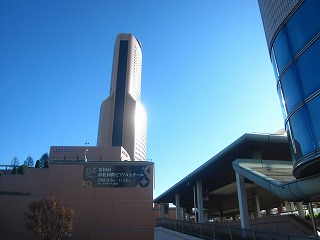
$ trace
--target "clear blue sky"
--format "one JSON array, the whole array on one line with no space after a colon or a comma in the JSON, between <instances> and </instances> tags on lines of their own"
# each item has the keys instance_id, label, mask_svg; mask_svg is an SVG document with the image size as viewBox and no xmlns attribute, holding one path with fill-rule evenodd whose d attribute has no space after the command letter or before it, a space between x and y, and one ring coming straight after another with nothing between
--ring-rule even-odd
<instances>
[{"instance_id":1,"label":"clear blue sky","mask_svg":"<svg viewBox=\"0 0 320 240\"><path fill-rule=\"evenodd\" d=\"M143 59L142 80L142 102L146 109L148 117L147 157L155 163L156 175L155 198L245 133L259 132L271 134L284 126L276 88L276 83L269 57L257 0L202 0L198 1L184 0L165 0L161 1L139 0L108 1L70 0L66 1L10 0L0 0L0 35L1 145L0 164L9 164L16 155L22 164L29 154L36 160L53 145L84 145L86 138L93 147L96 143L100 103L107 97L109 90L114 42L118 32L131 33L142 42Z\"/></svg>"}]
</instances>

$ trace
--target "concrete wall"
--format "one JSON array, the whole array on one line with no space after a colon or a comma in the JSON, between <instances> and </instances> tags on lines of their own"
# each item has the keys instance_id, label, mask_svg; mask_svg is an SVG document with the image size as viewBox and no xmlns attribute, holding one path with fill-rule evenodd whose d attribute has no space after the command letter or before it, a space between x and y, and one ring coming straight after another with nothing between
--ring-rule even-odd
<instances>
[{"instance_id":1,"label":"concrete wall","mask_svg":"<svg viewBox=\"0 0 320 240\"><path fill-rule=\"evenodd\" d=\"M83 179L85 163L73 164L51 164L49 169L27 169L25 175L20 175L2 174L0 177L0 204L1 208L0 229L0 239L32 239L33 234L25 229L25 225L24 212L27 211L29 203L44 196L53 196L70 205L75 211L75 224L74 228L71 232L73 239L118 239L128 240L130 239L149 240L153 239L154 215L152 208L153 183L152 182L153 164L148 162L117 162L120 166L129 164L133 166L150 166L149 185L145 187L138 185L132 188L100 187L85 187ZM109 163L100 163L102 167Z\"/></svg>"}]
</instances>

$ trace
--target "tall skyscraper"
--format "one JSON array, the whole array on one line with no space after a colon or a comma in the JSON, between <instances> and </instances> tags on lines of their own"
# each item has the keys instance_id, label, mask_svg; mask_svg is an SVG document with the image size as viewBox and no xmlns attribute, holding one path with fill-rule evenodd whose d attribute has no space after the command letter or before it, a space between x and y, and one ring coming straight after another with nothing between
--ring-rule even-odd
<instances>
[{"instance_id":1,"label":"tall skyscraper","mask_svg":"<svg viewBox=\"0 0 320 240\"><path fill-rule=\"evenodd\" d=\"M142 59L141 44L133 35L120 33L117 37L115 42L111 82L110 87L110 93L107 99L102 102L100 112L97 145L101 147L114 146L120 146L124 147L130 156L130 160L139 161L146 160L146 139L147 117L146 113L140 102L141 84L141 73Z\"/></svg>"},{"instance_id":2,"label":"tall skyscraper","mask_svg":"<svg viewBox=\"0 0 320 240\"><path fill-rule=\"evenodd\" d=\"M275 75L277 82L277 88L283 112L285 122L285 126L291 147L294 165L293 174L296 178L304 177L309 175L318 174L320 171L320 20L319 16L320 8L320 0L258 0L265 32L270 56L274 69Z\"/></svg>"}]
</instances>

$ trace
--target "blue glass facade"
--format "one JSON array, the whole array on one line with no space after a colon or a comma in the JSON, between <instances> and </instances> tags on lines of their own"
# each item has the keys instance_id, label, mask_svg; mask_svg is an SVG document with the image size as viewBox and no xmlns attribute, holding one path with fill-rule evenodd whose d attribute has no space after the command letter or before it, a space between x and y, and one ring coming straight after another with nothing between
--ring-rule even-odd
<instances>
[{"instance_id":1,"label":"blue glass facade","mask_svg":"<svg viewBox=\"0 0 320 240\"><path fill-rule=\"evenodd\" d=\"M293 175L298 178L318 173L320 172L320 20L319 16L320 8L320 1L316 0L305 0L301 4L289 18L284 21L284 23L278 31L270 50L271 59L277 80L277 88L280 99L285 120L285 125L288 136L291 143L294 166Z\"/></svg>"},{"instance_id":2,"label":"blue glass facade","mask_svg":"<svg viewBox=\"0 0 320 240\"><path fill-rule=\"evenodd\" d=\"M126 88L127 63L128 53L128 41L126 40L121 40L120 42L119 57L118 61L117 78L117 82L115 94L115 102L113 126L112 139L112 146L122 146L123 127L124 111Z\"/></svg>"}]
</instances>

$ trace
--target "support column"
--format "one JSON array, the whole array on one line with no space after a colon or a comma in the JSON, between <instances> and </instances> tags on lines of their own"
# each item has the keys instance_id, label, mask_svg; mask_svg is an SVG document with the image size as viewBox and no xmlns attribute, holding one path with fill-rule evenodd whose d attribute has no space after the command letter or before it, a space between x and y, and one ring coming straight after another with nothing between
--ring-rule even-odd
<instances>
[{"instance_id":1,"label":"support column","mask_svg":"<svg viewBox=\"0 0 320 240\"><path fill-rule=\"evenodd\" d=\"M182 208L182 221L186 221L187 217L186 216L186 208Z\"/></svg>"},{"instance_id":2,"label":"support column","mask_svg":"<svg viewBox=\"0 0 320 240\"><path fill-rule=\"evenodd\" d=\"M180 197L179 193L176 193L175 196L176 213L176 220L181 220L180 217Z\"/></svg>"},{"instance_id":3,"label":"support column","mask_svg":"<svg viewBox=\"0 0 320 240\"><path fill-rule=\"evenodd\" d=\"M204 217L203 218L204 222L208 222L209 221L208 217L208 213L206 210L204 213Z\"/></svg>"},{"instance_id":4,"label":"support column","mask_svg":"<svg viewBox=\"0 0 320 240\"><path fill-rule=\"evenodd\" d=\"M223 221L223 209L220 209L219 212L219 223L222 223Z\"/></svg>"},{"instance_id":5,"label":"support column","mask_svg":"<svg viewBox=\"0 0 320 240\"><path fill-rule=\"evenodd\" d=\"M190 213L186 213L185 217L186 221L190 222Z\"/></svg>"},{"instance_id":6,"label":"support column","mask_svg":"<svg viewBox=\"0 0 320 240\"><path fill-rule=\"evenodd\" d=\"M317 230L315 222L313 210L312 203L310 202L308 203L309 209L309 214L310 214L313 227L314 232L314 236L317 237L318 237Z\"/></svg>"},{"instance_id":7,"label":"support column","mask_svg":"<svg viewBox=\"0 0 320 240\"><path fill-rule=\"evenodd\" d=\"M260 206L259 197L256 193L255 195L255 205L257 218L261 218L261 211Z\"/></svg>"},{"instance_id":8,"label":"support column","mask_svg":"<svg viewBox=\"0 0 320 240\"><path fill-rule=\"evenodd\" d=\"M194 186L193 187L193 193L194 207L194 222L197 222L197 207L196 204L197 206L196 201L196 190Z\"/></svg>"},{"instance_id":9,"label":"support column","mask_svg":"<svg viewBox=\"0 0 320 240\"><path fill-rule=\"evenodd\" d=\"M202 187L202 183L201 181L197 181L196 183L197 193L197 198L198 214L198 221L199 223L203 223L204 222L203 215L203 198Z\"/></svg>"},{"instance_id":10,"label":"support column","mask_svg":"<svg viewBox=\"0 0 320 240\"><path fill-rule=\"evenodd\" d=\"M304 218L305 216L305 215L302 202L298 202L296 203L299 216Z\"/></svg>"},{"instance_id":11,"label":"support column","mask_svg":"<svg viewBox=\"0 0 320 240\"><path fill-rule=\"evenodd\" d=\"M160 218L165 218L165 203L161 203L160 206Z\"/></svg>"},{"instance_id":12,"label":"support column","mask_svg":"<svg viewBox=\"0 0 320 240\"><path fill-rule=\"evenodd\" d=\"M292 213L295 209L294 204L294 203L295 202L290 202L290 207Z\"/></svg>"},{"instance_id":13,"label":"support column","mask_svg":"<svg viewBox=\"0 0 320 240\"><path fill-rule=\"evenodd\" d=\"M249 229L250 228L249 221L248 209L247 202L247 197L246 193L244 177L238 173L236 172L237 191L238 195L238 199L240 212L240 216L241 228L245 229Z\"/></svg>"}]
</instances>

